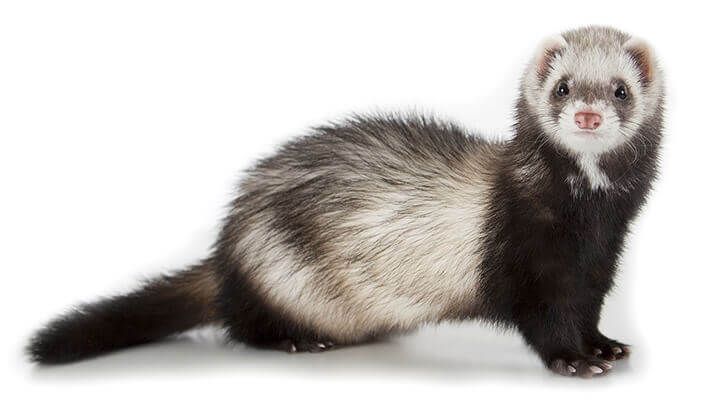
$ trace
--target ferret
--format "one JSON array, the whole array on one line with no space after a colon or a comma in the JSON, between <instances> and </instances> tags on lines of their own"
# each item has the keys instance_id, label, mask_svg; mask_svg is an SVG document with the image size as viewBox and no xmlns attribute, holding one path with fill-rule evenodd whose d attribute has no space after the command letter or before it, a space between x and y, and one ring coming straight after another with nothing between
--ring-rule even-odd
<instances>
[{"instance_id":1,"label":"ferret","mask_svg":"<svg viewBox=\"0 0 720 410\"><path fill-rule=\"evenodd\" d=\"M60 364L84 359L122 348L156 341L204 325L220 325L232 341L291 352L322 352L334 347L374 341L442 321L479 320L516 330L550 370L562 375L588 377L607 374L614 360L628 358L630 346L605 336L597 329L604 298L611 288L630 223L643 205L656 175L663 123L664 85L656 57L649 44L614 28L591 26L568 31L542 42L524 72L516 104L512 139L491 142L452 123L420 115L356 116L315 129L281 147L277 153L256 163L243 178L209 257L192 266L147 282L131 293L84 304L50 322L33 336L27 349L30 359L41 364Z\"/></svg>"}]
</instances>

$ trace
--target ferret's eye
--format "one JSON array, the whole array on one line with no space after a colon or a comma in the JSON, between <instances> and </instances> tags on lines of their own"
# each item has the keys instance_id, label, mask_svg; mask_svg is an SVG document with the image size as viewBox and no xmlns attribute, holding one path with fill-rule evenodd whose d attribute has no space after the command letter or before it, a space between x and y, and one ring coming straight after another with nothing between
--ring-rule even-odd
<instances>
[{"instance_id":1,"label":"ferret's eye","mask_svg":"<svg viewBox=\"0 0 720 410\"><path fill-rule=\"evenodd\" d=\"M628 96L627 91L625 86L621 85L615 91L615 97L621 100L625 100Z\"/></svg>"},{"instance_id":2,"label":"ferret's eye","mask_svg":"<svg viewBox=\"0 0 720 410\"><path fill-rule=\"evenodd\" d=\"M569 94L569 88L567 84L568 83L562 82L560 83L559 83L557 88L556 91L556 95L561 97L565 96Z\"/></svg>"}]
</instances>

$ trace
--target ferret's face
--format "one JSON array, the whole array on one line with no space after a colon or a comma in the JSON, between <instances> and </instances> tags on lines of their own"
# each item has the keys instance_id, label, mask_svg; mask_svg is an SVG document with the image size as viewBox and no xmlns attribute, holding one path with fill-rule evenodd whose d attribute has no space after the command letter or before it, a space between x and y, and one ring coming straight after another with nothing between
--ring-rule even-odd
<instances>
[{"instance_id":1,"label":"ferret's face","mask_svg":"<svg viewBox=\"0 0 720 410\"><path fill-rule=\"evenodd\" d=\"M640 125L655 111L660 97L660 81L650 49L645 44L633 39L622 33L611 29L589 28L566 33L543 44L525 76L523 84L523 96L543 129L553 142L571 153L598 155L632 142Z\"/></svg>"}]
</instances>

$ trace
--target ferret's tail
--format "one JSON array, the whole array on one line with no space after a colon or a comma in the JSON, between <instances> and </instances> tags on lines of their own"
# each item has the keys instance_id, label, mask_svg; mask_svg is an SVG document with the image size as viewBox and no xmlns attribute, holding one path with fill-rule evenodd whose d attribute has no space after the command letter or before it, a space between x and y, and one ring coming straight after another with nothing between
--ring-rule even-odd
<instances>
[{"instance_id":1,"label":"ferret's tail","mask_svg":"<svg viewBox=\"0 0 720 410\"><path fill-rule=\"evenodd\" d=\"M122 348L151 342L216 320L215 303L217 288L211 261L207 260L171 276L164 276L148 281L139 289L128 294L104 299L97 302L79 306L68 313L53 320L33 336L27 348L31 360L42 364L60 364L84 359Z\"/></svg>"}]
</instances>

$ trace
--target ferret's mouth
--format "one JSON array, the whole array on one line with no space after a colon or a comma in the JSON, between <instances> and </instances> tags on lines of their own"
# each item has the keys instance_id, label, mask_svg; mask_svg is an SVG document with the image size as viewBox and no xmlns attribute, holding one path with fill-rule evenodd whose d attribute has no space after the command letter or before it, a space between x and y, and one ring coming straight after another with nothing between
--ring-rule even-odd
<instances>
[{"instance_id":1,"label":"ferret's mouth","mask_svg":"<svg viewBox=\"0 0 720 410\"><path fill-rule=\"evenodd\" d=\"M572 133L581 137L590 138L599 138L600 134L596 131L592 131L578 130L579 131L575 131Z\"/></svg>"}]
</instances>

